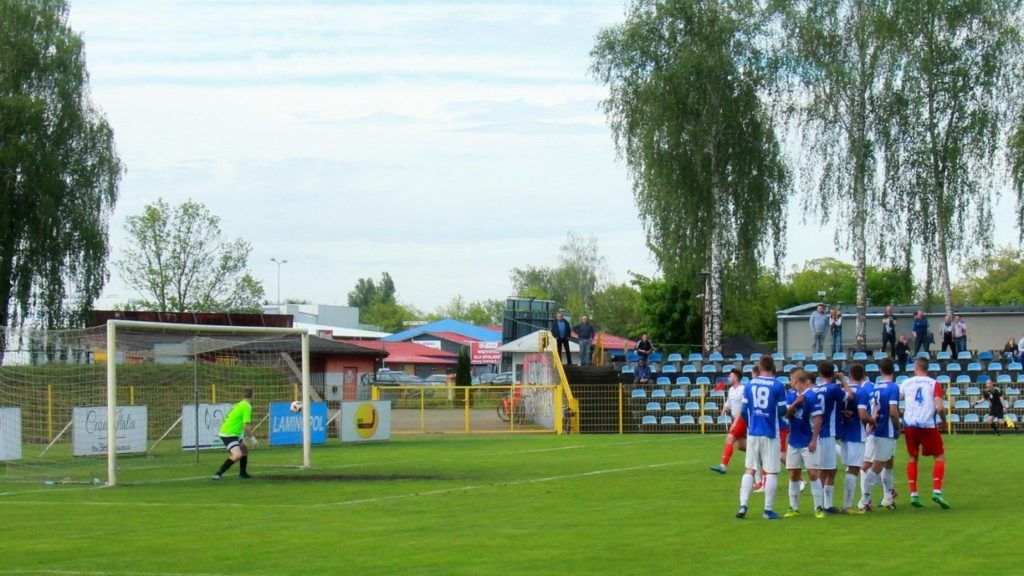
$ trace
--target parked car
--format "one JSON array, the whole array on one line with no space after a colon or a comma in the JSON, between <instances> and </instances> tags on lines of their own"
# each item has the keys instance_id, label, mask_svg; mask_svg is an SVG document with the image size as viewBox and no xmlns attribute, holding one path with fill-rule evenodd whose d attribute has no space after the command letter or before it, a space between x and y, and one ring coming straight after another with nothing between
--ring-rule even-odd
<instances>
[{"instance_id":1,"label":"parked car","mask_svg":"<svg viewBox=\"0 0 1024 576\"><path fill-rule=\"evenodd\" d=\"M433 374L424 379L423 384L426 385L434 385L441 386L454 384L454 375L442 374Z\"/></svg>"},{"instance_id":2,"label":"parked car","mask_svg":"<svg viewBox=\"0 0 1024 576\"><path fill-rule=\"evenodd\" d=\"M411 386L422 385L424 381L420 378L400 371L382 370L376 373L372 381L369 382L370 385L385 386Z\"/></svg>"},{"instance_id":3,"label":"parked car","mask_svg":"<svg viewBox=\"0 0 1024 576\"><path fill-rule=\"evenodd\" d=\"M495 375L493 379L488 383L484 385L492 386L506 386L514 384L513 376L513 372L503 372Z\"/></svg>"}]
</instances>

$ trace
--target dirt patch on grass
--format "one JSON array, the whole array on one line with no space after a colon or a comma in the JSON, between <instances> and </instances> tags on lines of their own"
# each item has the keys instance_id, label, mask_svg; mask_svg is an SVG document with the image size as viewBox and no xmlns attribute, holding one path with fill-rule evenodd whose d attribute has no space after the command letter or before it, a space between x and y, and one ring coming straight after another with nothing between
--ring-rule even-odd
<instances>
[{"instance_id":1,"label":"dirt patch on grass","mask_svg":"<svg viewBox=\"0 0 1024 576\"><path fill-rule=\"evenodd\" d=\"M317 473L315 474L296 474L292 475L274 474L262 474L253 477L253 480L261 480L287 482L362 482L385 481L407 481L411 480L424 481L444 480L444 477L432 475L386 474L331 474Z\"/></svg>"}]
</instances>

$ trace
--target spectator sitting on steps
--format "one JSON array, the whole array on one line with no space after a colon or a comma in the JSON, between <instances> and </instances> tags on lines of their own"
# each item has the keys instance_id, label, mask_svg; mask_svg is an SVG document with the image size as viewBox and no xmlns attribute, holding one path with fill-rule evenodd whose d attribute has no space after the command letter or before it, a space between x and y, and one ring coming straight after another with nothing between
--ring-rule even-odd
<instances>
[{"instance_id":1,"label":"spectator sitting on steps","mask_svg":"<svg viewBox=\"0 0 1024 576\"><path fill-rule=\"evenodd\" d=\"M650 384L652 374L645 357L641 357L634 371L634 385L645 387Z\"/></svg>"}]
</instances>

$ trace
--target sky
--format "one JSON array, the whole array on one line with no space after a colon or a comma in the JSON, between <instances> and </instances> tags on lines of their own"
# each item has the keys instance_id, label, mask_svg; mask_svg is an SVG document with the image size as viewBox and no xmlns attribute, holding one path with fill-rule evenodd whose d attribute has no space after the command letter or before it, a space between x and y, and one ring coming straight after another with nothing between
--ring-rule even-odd
<instances>
[{"instance_id":1,"label":"sky","mask_svg":"<svg viewBox=\"0 0 1024 576\"><path fill-rule=\"evenodd\" d=\"M568 232L596 237L614 282L628 281L630 271L651 276L658 272L645 242L625 164L616 157L612 136L598 105L608 92L591 77L589 52L599 29L623 21L625 0L373 1L290 0L277 2L73 0L69 24L84 37L93 99L109 120L126 170L111 223L111 278L97 308L141 297L123 283L117 265L126 244L125 219L160 198L172 204L196 199L220 217L223 234L251 243L250 271L264 285L267 300L300 299L326 304L344 304L357 279L391 273L401 301L428 313L460 294L466 301L509 297L511 269L529 266L554 266ZM787 269L811 258L836 255L828 227L803 222L798 202L793 201L787 241ZM996 241L1005 244L1015 239L1008 198L997 208Z\"/></svg>"}]
</instances>

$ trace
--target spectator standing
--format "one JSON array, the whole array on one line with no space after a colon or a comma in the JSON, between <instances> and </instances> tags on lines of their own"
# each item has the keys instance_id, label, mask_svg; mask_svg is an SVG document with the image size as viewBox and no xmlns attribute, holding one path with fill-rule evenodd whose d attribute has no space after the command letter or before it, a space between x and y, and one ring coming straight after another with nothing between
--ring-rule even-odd
<instances>
[{"instance_id":1,"label":"spectator standing","mask_svg":"<svg viewBox=\"0 0 1024 576\"><path fill-rule=\"evenodd\" d=\"M894 358L896 354L896 319L891 305L888 305L882 317L882 341L881 350L885 351L887 342L890 344L890 353Z\"/></svg>"},{"instance_id":2,"label":"spectator standing","mask_svg":"<svg viewBox=\"0 0 1024 576\"><path fill-rule=\"evenodd\" d=\"M967 350L968 329L967 324L959 314L954 317L954 339L956 346L955 350L957 353L962 352Z\"/></svg>"},{"instance_id":3,"label":"spectator standing","mask_svg":"<svg viewBox=\"0 0 1024 576\"><path fill-rule=\"evenodd\" d=\"M923 310L918 310L915 315L912 327L915 337L915 347L914 354L916 355L923 348L928 352L929 324L927 318Z\"/></svg>"},{"instance_id":4,"label":"spectator standing","mask_svg":"<svg viewBox=\"0 0 1024 576\"><path fill-rule=\"evenodd\" d=\"M1022 337L1018 342L1018 351L1019 357L1020 359L1024 359L1024 336L1022 336Z\"/></svg>"},{"instance_id":5,"label":"spectator standing","mask_svg":"<svg viewBox=\"0 0 1024 576\"><path fill-rule=\"evenodd\" d=\"M842 330L842 312L837 308L832 308L829 319L829 324L832 340L832 348L831 350L833 355L842 351L842 343L843 339Z\"/></svg>"},{"instance_id":6,"label":"spectator standing","mask_svg":"<svg viewBox=\"0 0 1024 576\"><path fill-rule=\"evenodd\" d=\"M956 351L956 345L954 339L954 325L952 316L946 315L940 329L941 333L941 351L946 352L948 347L955 355Z\"/></svg>"},{"instance_id":7,"label":"spectator standing","mask_svg":"<svg viewBox=\"0 0 1024 576\"><path fill-rule=\"evenodd\" d=\"M1006 362L1016 362L1020 361L1020 350L1018 344L1013 337L1010 337L1003 349L1003 357Z\"/></svg>"},{"instance_id":8,"label":"spectator standing","mask_svg":"<svg viewBox=\"0 0 1024 576\"><path fill-rule=\"evenodd\" d=\"M825 334L829 324L829 315L825 313L825 308L823 304L818 304L815 311L811 313L809 321L810 328L812 335L812 353L818 353L823 352L823 346Z\"/></svg>"},{"instance_id":9,"label":"spectator standing","mask_svg":"<svg viewBox=\"0 0 1024 576\"><path fill-rule=\"evenodd\" d=\"M634 350L636 352L640 359L646 360L656 349L650 341L648 334L643 334L640 340L636 344Z\"/></svg>"},{"instance_id":10,"label":"spectator standing","mask_svg":"<svg viewBox=\"0 0 1024 576\"><path fill-rule=\"evenodd\" d=\"M552 331L556 340L556 351L560 354L563 348L565 353L565 365L572 365L569 342L572 332L572 328L569 322L564 317L563 312L557 312L556 319Z\"/></svg>"},{"instance_id":11,"label":"spectator standing","mask_svg":"<svg viewBox=\"0 0 1024 576\"><path fill-rule=\"evenodd\" d=\"M592 358L592 342L595 335L595 330L590 321L588 315L582 315L580 323L572 329L576 334L578 343L580 347L580 354L579 359L580 365L590 365Z\"/></svg>"}]
</instances>

